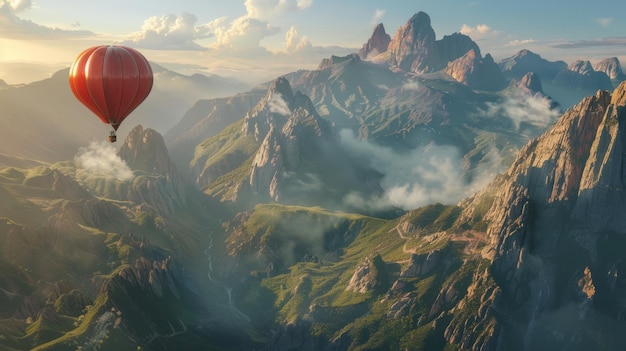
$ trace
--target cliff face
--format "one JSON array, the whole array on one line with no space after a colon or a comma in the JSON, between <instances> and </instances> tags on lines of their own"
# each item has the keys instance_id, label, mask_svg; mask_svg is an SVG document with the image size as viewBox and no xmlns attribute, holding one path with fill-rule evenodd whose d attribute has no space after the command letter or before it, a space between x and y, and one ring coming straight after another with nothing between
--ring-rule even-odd
<instances>
[{"instance_id":1,"label":"cliff face","mask_svg":"<svg viewBox=\"0 0 626 351\"><path fill-rule=\"evenodd\" d=\"M127 189L126 194L120 194L121 197L135 202L139 204L147 204L163 215L172 213L175 209L186 205L187 197L182 178L180 177L176 167L170 158L162 136L152 129L144 129L140 126L136 126L129 134L117 153L128 165L131 169L140 172Z\"/></svg>"},{"instance_id":2,"label":"cliff face","mask_svg":"<svg viewBox=\"0 0 626 351\"><path fill-rule=\"evenodd\" d=\"M386 52L388 48L391 38L385 31L385 29L382 23L381 23L376 26L372 35L368 41L363 46L359 51L359 57L364 60L382 53Z\"/></svg>"},{"instance_id":3,"label":"cliff face","mask_svg":"<svg viewBox=\"0 0 626 351\"><path fill-rule=\"evenodd\" d=\"M616 57L612 57L610 58L606 58L594 64L593 69L599 72L603 72L613 81L620 82L626 79L626 75L623 72L619 59Z\"/></svg>"},{"instance_id":4,"label":"cliff face","mask_svg":"<svg viewBox=\"0 0 626 351\"><path fill-rule=\"evenodd\" d=\"M493 198L491 207L484 218L490 224L487 231L488 244L483 251L483 256L492 261L493 289L499 290L498 297L489 303L501 316L493 335L501 349L531 349L539 347L568 345L569 349L580 350L599 347L599 343L612 343L622 339L607 330L626 326L624 318L626 307L617 297L626 292L626 281L614 274L624 269L624 254L608 248L622 246L626 237L625 222L621 214L626 208L624 197L624 121L626 114L624 97L626 84L622 84L611 93L603 91L587 98L565 113L553 128L540 137L529 142L506 173L475 199ZM570 325L559 324L572 317ZM600 319L603 327L596 326ZM589 333L597 333L593 338Z\"/></svg>"},{"instance_id":5,"label":"cliff face","mask_svg":"<svg viewBox=\"0 0 626 351\"><path fill-rule=\"evenodd\" d=\"M480 53L475 50L470 50L463 56L451 62L449 62L445 71L456 80L464 84L477 89L488 90L498 90L504 87L506 82L490 54L487 54L483 60L479 57Z\"/></svg>"},{"instance_id":6,"label":"cliff face","mask_svg":"<svg viewBox=\"0 0 626 351\"><path fill-rule=\"evenodd\" d=\"M397 66L404 71L420 73L436 71L433 66L436 66L437 59L435 33L431 25L430 18L425 12L418 12L403 26L398 30L389 45L390 56L389 60L390 64Z\"/></svg>"},{"instance_id":7,"label":"cliff face","mask_svg":"<svg viewBox=\"0 0 626 351\"><path fill-rule=\"evenodd\" d=\"M332 139L330 126L327 121L319 117L308 97L299 92L293 94L289 82L282 77L272 83L264 99L248 114L244 120L243 132L247 135L254 134L255 139L262 142L253 160L249 178L250 187L255 194L267 195L276 202L280 198L279 187L280 178L287 172L292 172L297 169L302 159L315 157L322 141Z\"/></svg>"}]
</instances>

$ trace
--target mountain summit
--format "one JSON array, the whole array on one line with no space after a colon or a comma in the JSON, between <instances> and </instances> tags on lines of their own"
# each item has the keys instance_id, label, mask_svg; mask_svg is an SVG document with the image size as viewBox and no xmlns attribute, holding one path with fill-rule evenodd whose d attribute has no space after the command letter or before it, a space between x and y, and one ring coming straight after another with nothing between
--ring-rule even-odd
<instances>
[{"instance_id":1,"label":"mountain summit","mask_svg":"<svg viewBox=\"0 0 626 351\"><path fill-rule=\"evenodd\" d=\"M404 71L421 74L435 72L445 69L448 74L461 83L477 89L500 89L504 87L505 81L493 58L488 54L483 58L477 44L468 36L458 33L446 36L440 40L435 40L435 33L431 25L430 17L425 12L418 12L403 26L397 31L388 48L389 54L388 63Z\"/></svg>"},{"instance_id":2,"label":"mountain summit","mask_svg":"<svg viewBox=\"0 0 626 351\"><path fill-rule=\"evenodd\" d=\"M391 38L385 31L385 29L382 23L379 23L375 28L372 35L368 41L359 51L359 57L364 60L382 53L386 52L388 48Z\"/></svg>"}]
</instances>

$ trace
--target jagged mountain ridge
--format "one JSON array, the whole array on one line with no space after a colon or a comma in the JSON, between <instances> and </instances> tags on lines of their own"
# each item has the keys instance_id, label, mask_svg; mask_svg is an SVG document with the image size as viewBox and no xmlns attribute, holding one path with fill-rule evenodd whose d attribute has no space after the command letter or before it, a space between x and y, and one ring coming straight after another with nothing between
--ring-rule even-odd
<instances>
[{"instance_id":1,"label":"jagged mountain ridge","mask_svg":"<svg viewBox=\"0 0 626 351\"><path fill-rule=\"evenodd\" d=\"M623 245L623 224L619 213L623 210L621 169L622 163L621 150L626 84L622 83L612 94L602 91L585 99L565 114L553 128L527 145L513 164L500 180L482 192L466 210L475 214L479 202L496 194L491 207L483 217L490 223L487 233L488 243L482 254L492 260L494 286L500 296L490 306L509 318L502 320L494 326L492 343L497 339L502 348L513 349L566 347L578 350L597 348L601 342L606 349L618 349L621 337L612 333L626 324L622 316L624 307L618 300L626 285L616 274L623 269L623 255L612 249ZM568 318L571 324L562 324Z\"/></svg>"},{"instance_id":2,"label":"jagged mountain ridge","mask_svg":"<svg viewBox=\"0 0 626 351\"><path fill-rule=\"evenodd\" d=\"M599 61L592 67L590 62L586 60L578 60L568 64L562 61L549 61L524 48L511 57L501 60L498 65L506 77L517 80L529 72L533 72L541 78L545 92L561 105L567 108L571 107L588 95L593 95L598 89L611 90L624 80L624 76L619 74L621 67L618 58L609 58Z\"/></svg>"},{"instance_id":3,"label":"jagged mountain ridge","mask_svg":"<svg viewBox=\"0 0 626 351\"><path fill-rule=\"evenodd\" d=\"M261 201L274 201L284 203L313 205L320 202L332 207L337 206L343 194L354 190L379 192L376 180L379 175L374 171L360 165L342 151L337 133L327 120L318 115L310 99L299 91L293 92L287 79L279 78L272 83L259 103L247 113L242 120L231 125L220 134L206 140L198 146L190 166L197 184L208 193L247 207ZM333 171L341 165L342 169L340 173ZM329 196L334 193L339 195Z\"/></svg>"},{"instance_id":4,"label":"jagged mountain ridge","mask_svg":"<svg viewBox=\"0 0 626 351\"><path fill-rule=\"evenodd\" d=\"M612 164L622 151L620 126L624 89L609 94L601 92L569 113L549 133L530 143L510 172L519 176L513 185L503 176L488 191L462 207L437 204L410 211L398 218L385 219L308 207L262 204L236 215L212 206L213 202L184 184L167 157L163 141L152 129L134 128L119 152L135 172L132 183L80 176L71 161L51 165L19 159L1 170L3 207L10 218L0 233L12 236L2 244L28 239L24 248L44 258L31 277L21 267L33 267L34 262L9 263L0 280L12 288L0 296L0 303L11 301L15 294L29 302L18 309L19 325L8 334L13 346L26 349L73 330L84 308L93 303L81 325L97 336L98 325L110 327L110 339L100 339L106 347L118 348L117 341L134 350L138 339L143 349L201 348L340 349L497 349L503 345L543 346L531 342L574 340L566 346L593 349L601 342L608 350L622 343L605 336L621 329L622 264L621 241L614 235L623 225L609 210L604 214L597 203L608 198L620 210L618 167ZM263 179L256 192L275 201L285 201L278 180L282 171L295 171L320 153L319 143L334 139L330 125L314 108L304 93L294 93L286 79L274 80L245 118L198 147L198 165L218 168L216 174L236 175L233 187L225 186L220 191L237 193L253 179ZM428 119L430 107L450 107L445 90L476 96L468 87L443 79L431 81L421 94L438 97L411 121ZM584 229L573 232L574 240L555 238L573 198L587 204L579 209ZM101 284L100 300L73 285L55 280L68 271L64 265L80 268L80 282ZM361 61L351 56L326 60L319 69L343 75L342 65L362 65ZM226 144L250 157L215 165L207 161L227 149ZM212 281L202 300L191 282L181 277L179 265L196 272L194 282ZM583 317L582 328L553 329L562 311L568 321ZM536 322L529 341L509 331L515 327L526 328L529 314ZM40 288L32 285L47 268L58 274ZM571 305L556 305L544 296L560 296ZM390 92L382 104L391 109L398 100ZM411 84L394 91L413 99ZM387 126L379 130L402 135L403 127ZM24 311L39 311L30 328ZM572 251L578 263L561 267ZM540 263L553 261L559 277ZM23 226L32 222L45 224L41 231ZM603 122L596 123L610 108L615 112ZM600 216L588 219L589 208L599 211ZM24 251L3 245L6 254ZM86 334L74 340L88 347ZM223 316L211 318L216 310L226 310ZM605 315L615 306L620 307L607 319ZM42 333L54 325L54 335ZM243 330L253 332L255 344ZM46 306L45 295L56 307ZM119 317L122 328L113 328ZM373 108L368 118L377 118ZM447 113L444 122L454 121ZM559 250L550 250L555 241ZM345 177L354 182L355 174Z\"/></svg>"},{"instance_id":5,"label":"jagged mountain ridge","mask_svg":"<svg viewBox=\"0 0 626 351\"><path fill-rule=\"evenodd\" d=\"M614 82L618 83L626 79L626 75L623 73L621 65L617 57L612 57L610 58L606 58L596 63L593 67L595 71L603 72L607 74L608 77Z\"/></svg>"}]
</instances>

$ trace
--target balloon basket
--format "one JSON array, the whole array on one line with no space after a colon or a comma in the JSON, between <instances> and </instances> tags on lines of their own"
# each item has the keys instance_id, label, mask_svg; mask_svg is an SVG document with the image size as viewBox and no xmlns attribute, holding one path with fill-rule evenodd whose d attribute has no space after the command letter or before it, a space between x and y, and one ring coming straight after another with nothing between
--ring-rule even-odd
<instances>
[{"instance_id":1,"label":"balloon basket","mask_svg":"<svg viewBox=\"0 0 626 351\"><path fill-rule=\"evenodd\" d=\"M116 142L117 138L117 137L114 131L111 131L109 137L108 136L109 142L113 143Z\"/></svg>"}]
</instances>

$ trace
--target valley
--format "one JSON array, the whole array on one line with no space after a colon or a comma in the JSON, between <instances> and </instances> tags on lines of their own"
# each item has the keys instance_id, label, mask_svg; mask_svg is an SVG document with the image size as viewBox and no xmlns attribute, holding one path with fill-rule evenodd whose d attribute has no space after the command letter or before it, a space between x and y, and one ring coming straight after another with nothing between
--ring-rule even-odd
<instances>
[{"instance_id":1,"label":"valley","mask_svg":"<svg viewBox=\"0 0 626 351\"><path fill-rule=\"evenodd\" d=\"M0 151L0 351L31 350L467 350L619 349L625 340L620 331L626 327L625 232L623 228L626 101L626 83L618 60L606 59L593 67L589 61L551 62L526 49L498 63L465 34L455 33L436 40L429 15L418 11L391 37L380 24L358 53L324 58L316 69L294 71L251 88L217 77L184 76L157 66L157 92L121 132L116 146L88 140L98 129L86 121L69 122L80 108L65 89L68 71L62 69L50 79L0 90L0 126L7 127ZM59 118L55 123L44 122L51 112ZM26 96L39 102L24 104Z\"/></svg>"}]
</instances>

